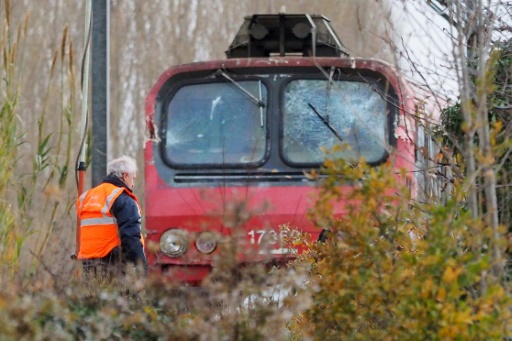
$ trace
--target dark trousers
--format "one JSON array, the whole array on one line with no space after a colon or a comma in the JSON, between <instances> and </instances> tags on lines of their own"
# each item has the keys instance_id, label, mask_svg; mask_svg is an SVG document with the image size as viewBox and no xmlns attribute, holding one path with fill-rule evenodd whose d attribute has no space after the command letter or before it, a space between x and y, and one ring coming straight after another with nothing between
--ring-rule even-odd
<instances>
[{"instance_id":1,"label":"dark trousers","mask_svg":"<svg viewBox=\"0 0 512 341\"><path fill-rule=\"evenodd\" d=\"M108 254L104 257L100 258L82 259L82 265L84 272L84 274L87 278L110 281L115 276L119 275L123 273L123 267L122 262L121 251L120 247L116 247Z\"/></svg>"}]
</instances>

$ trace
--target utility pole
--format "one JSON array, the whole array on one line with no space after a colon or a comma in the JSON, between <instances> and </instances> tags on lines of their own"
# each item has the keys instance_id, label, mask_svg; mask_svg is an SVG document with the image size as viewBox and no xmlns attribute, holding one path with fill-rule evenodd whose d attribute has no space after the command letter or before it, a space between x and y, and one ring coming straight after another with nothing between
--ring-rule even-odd
<instances>
[{"instance_id":1,"label":"utility pole","mask_svg":"<svg viewBox=\"0 0 512 341\"><path fill-rule=\"evenodd\" d=\"M91 161L92 185L93 187L99 184L106 174L106 169L108 153L109 127L109 82L109 50L110 0L92 0L92 56L91 60L92 78L91 82L92 92L91 106L92 114L92 126Z\"/></svg>"}]
</instances>

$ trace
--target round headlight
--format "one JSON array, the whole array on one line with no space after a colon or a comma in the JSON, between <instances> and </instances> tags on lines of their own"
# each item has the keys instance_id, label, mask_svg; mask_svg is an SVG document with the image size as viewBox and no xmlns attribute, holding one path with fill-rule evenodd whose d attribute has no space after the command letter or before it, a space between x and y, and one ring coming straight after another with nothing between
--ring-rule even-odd
<instances>
[{"instance_id":1,"label":"round headlight","mask_svg":"<svg viewBox=\"0 0 512 341\"><path fill-rule=\"evenodd\" d=\"M198 251L205 254L208 254L214 251L217 245L217 239L215 235L213 233L209 232L201 232L195 241L195 245Z\"/></svg>"},{"instance_id":2,"label":"round headlight","mask_svg":"<svg viewBox=\"0 0 512 341\"><path fill-rule=\"evenodd\" d=\"M188 247L188 240L187 236L185 232L177 229L167 230L161 237L160 240L160 247L163 253L169 256L174 257L178 257L182 255L187 251Z\"/></svg>"}]
</instances>

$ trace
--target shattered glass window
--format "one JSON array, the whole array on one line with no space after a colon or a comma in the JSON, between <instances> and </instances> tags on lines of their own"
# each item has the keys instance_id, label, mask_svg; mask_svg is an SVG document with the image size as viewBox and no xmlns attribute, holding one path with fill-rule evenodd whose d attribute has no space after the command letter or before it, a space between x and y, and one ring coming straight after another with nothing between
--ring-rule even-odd
<instances>
[{"instance_id":1,"label":"shattered glass window","mask_svg":"<svg viewBox=\"0 0 512 341\"><path fill-rule=\"evenodd\" d=\"M284 108L283 119L284 131L282 143L283 154L286 160L292 163L322 163L326 156L322 148L330 150L336 145L343 146L334 155L350 161L357 161L363 156L368 163L381 161L386 156L386 147L388 143L387 124L388 107L386 101L374 90L375 86L365 82L355 81L335 81L307 79L289 81L284 93Z\"/></svg>"},{"instance_id":2,"label":"shattered glass window","mask_svg":"<svg viewBox=\"0 0 512 341\"><path fill-rule=\"evenodd\" d=\"M236 83L255 97L252 98L240 88L230 83L218 83L187 85L179 89L171 100L167 108L166 119L166 133L165 148L168 160L176 164L198 165L205 164L229 164L240 165L260 162L264 158L266 147L266 114L267 90L262 82L256 81L241 81ZM261 108L256 101L261 99L265 106Z\"/></svg>"}]
</instances>

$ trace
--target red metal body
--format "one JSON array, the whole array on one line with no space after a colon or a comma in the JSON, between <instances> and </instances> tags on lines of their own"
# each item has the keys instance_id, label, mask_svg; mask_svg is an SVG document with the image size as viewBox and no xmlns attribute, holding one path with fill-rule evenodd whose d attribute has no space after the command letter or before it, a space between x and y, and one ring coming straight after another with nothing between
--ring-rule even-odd
<instances>
[{"instance_id":1,"label":"red metal body","mask_svg":"<svg viewBox=\"0 0 512 341\"><path fill-rule=\"evenodd\" d=\"M147 231L147 243L154 243L147 255L151 271L168 273L173 279L196 283L200 282L211 270L213 259L223 253L227 242L221 242L211 254L202 254L194 247L194 239L197 234L206 230L214 231L227 239L236 238L240 263L283 260L294 256L288 252L297 250L283 250L283 244L279 242L265 246L265 238L269 237L273 243L281 233L280 228L287 226L309 233L315 240L320 232L307 218L307 212L313 205L317 191L313 182L305 184L304 179L290 180L283 184L253 181L243 185L224 180L202 186L197 184L174 186L161 169L170 166L162 165L159 129L162 119L155 111L161 110L161 105L169 84L174 79L200 72L206 73L221 70L228 70L234 74L241 72L252 74L293 73L303 69L308 70L334 68L351 72L355 75L369 73L384 80L396 94L396 118L389 131L394 141L390 147L386 162L390 162L397 168L413 172L415 163L414 141L415 129L407 114L415 112L413 93L389 64L374 60L328 57L320 58L294 57L232 59L189 64L173 67L163 73L146 99L146 112L147 130L150 137L145 146L145 227ZM161 236L167 229L178 228L187 232L189 239L188 251L180 257L171 257L158 250ZM340 203L335 214L342 214L344 203ZM412 191L416 187L413 176L410 180ZM275 100L278 94L271 95L271 100ZM278 149L269 148L271 153Z\"/></svg>"}]
</instances>

